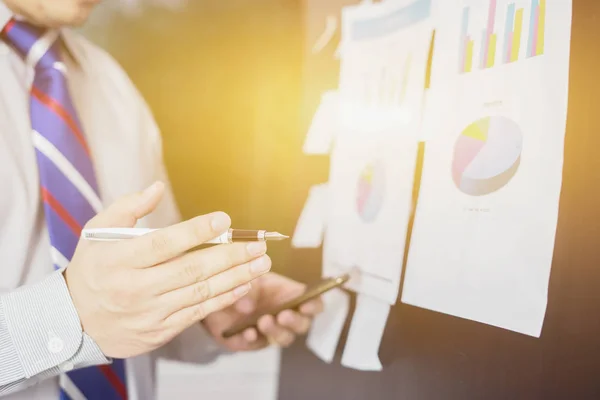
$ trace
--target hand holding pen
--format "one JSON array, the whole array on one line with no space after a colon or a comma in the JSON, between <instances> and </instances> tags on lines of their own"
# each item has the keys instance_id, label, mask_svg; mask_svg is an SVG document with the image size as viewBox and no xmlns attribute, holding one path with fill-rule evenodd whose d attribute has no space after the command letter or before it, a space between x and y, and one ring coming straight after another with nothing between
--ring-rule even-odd
<instances>
[{"instance_id":1,"label":"hand holding pen","mask_svg":"<svg viewBox=\"0 0 600 400\"><path fill-rule=\"evenodd\" d=\"M224 213L219 212L197 217L159 230L139 231L136 240L118 240L114 243L94 242L85 239L80 240L72 260L63 272L74 308L80 319L83 329L108 357L127 358L146 353L164 345L188 327L214 312L228 307L248 293L251 281L271 270L271 261L266 254L266 241L236 242L237 234L230 230L231 219ZM114 227L132 228L140 218L152 213L164 193L164 184L156 183L142 192L121 198L86 224L86 232ZM224 232L234 243L227 246L213 246L197 249L200 245L221 236ZM254 236L269 240L266 232Z\"/></svg>"}]
</instances>

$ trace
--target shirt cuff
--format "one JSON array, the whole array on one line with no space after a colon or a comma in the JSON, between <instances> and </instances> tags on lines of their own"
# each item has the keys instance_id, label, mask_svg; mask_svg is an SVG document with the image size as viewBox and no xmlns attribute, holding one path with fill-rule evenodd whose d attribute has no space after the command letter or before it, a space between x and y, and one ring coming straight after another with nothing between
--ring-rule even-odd
<instances>
[{"instance_id":1,"label":"shirt cuff","mask_svg":"<svg viewBox=\"0 0 600 400\"><path fill-rule=\"evenodd\" d=\"M78 369L87 367L112 363L112 359L105 356L93 339L85 333L83 333L82 345L79 350L72 359L70 359L65 363L60 366L62 371L65 372L74 369Z\"/></svg>"},{"instance_id":2,"label":"shirt cuff","mask_svg":"<svg viewBox=\"0 0 600 400\"><path fill-rule=\"evenodd\" d=\"M19 379L28 379L44 372L60 373L61 371L93 365L110 363L90 337L83 333L80 321L61 271L57 271L37 284L21 287L0 297L0 358L3 363L0 374L0 385Z\"/></svg>"}]
</instances>

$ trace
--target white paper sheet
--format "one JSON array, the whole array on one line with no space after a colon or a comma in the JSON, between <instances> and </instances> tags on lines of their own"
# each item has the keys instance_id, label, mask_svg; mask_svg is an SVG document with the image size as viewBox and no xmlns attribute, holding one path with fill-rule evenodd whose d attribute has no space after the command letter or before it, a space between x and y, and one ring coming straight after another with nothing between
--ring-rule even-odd
<instances>
[{"instance_id":1,"label":"white paper sheet","mask_svg":"<svg viewBox=\"0 0 600 400\"><path fill-rule=\"evenodd\" d=\"M321 102L314 116L307 134L303 148L304 154L329 154L336 133L339 128L338 119L338 95L337 91L327 91L322 95Z\"/></svg>"},{"instance_id":2,"label":"white paper sheet","mask_svg":"<svg viewBox=\"0 0 600 400\"><path fill-rule=\"evenodd\" d=\"M349 136L339 141L332 156L329 186L329 202L323 254L323 275L328 276L340 275L355 266L361 271L360 279L352 279L347 286L358 293L366 293L392 304L396 301L399 285L408 223L410 212L417 145L415 140L396 141L392 144L385 141L366 142L358 138Z\"/></svg>"},{"instance_id":3,"label":"white paper sheet","mask_svg":"<svg viewBox=\"0 0 600 400\"><path fill-rule=\"evenodd\" d=\"M349 295L341 289L334 289L322 295L322 299L324 304L324 311L314 318L306 343L308 348L318 357L326 363L331 363L334 357L337 346L349 311L350 303Z\"/></svg>"},{"instance_id":4,"label":"white paper sheet","mask_svg":"<svg viewBox=\"0 0 600 400\"><path fill-rule=\"evenodd\" d=\"M325 224L325 216L327 204L328 188L327 184L314 185L310 190L302 212L296 226L292 239L292 246L296 248L317 248L322 244Z\"/></svg>"},{"instance_id":5,"label":"white paper sheet","mask_svg":"<svg viewBox=\"0 0 600 400\"><path fill-rule=\"evenodd\" d=\"M420 117L425 82L427 62L433 27L433 21L431 17L432 0L390 0L384 3L367 4L345 7L342 12L342 36L341 41L342 53L340 70L339 100L340 126L345 135L347 130L371 135L380 134L415 137Z\"/></svg>"},{"instance_id":6,"label":"white paper sheet","mask_svg":"<svg viewBox=\"0 0 600 400\"><path fill-rule=\"evenodd\" d=\"M427 144L419 198L413 230L402 299L406 303L539 337L544 319L562 179L563 152L568 96L568 81L571 16L571 0L536 1L540 8L532 7L532 1L448 1L440 2L441 19L437 30L430 91L426 117L433 133Z\"/></svg>"},{"instance_id":7,"label":"white paper sheet","mask_svg":"<svg viewBox=\"0 0 600 400\"><path fill-rule=\"evenodd\" d=\"M350 289L376 297L391 304L396 302L399 287L407 228L411 207L413 180L417 150L417 142L428 53L432 30L429 14L431 2L427 0L407 1L403 0L371 5L362 5L344 8L342 15L342 40L344 51L341 65L340 102L342 134L338 134L331 156L331 166L329 182L329 203L324 246L323 274L327 276L337 275L357 266L362 272L361 279L347 284Z\"/></svg>"},{"instance_id":8,"label":"white paper sheet","mask_svg":"<svg viewBox=\"0 0 600 400\"><path fill-rule=\"evenodd\" d=\"M346 367L366 371L379 371L383 369L378 354L381 341L389 313L390 305L367 295L362 294L358 294L356 307L346 343L342 357L341 364Z\"/></svg>"}]
</instances>

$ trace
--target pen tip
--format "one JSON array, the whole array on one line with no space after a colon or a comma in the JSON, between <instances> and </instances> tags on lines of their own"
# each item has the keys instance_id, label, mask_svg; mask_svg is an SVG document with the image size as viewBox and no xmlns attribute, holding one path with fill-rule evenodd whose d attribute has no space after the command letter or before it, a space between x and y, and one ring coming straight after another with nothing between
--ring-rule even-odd
<instances>
[{"instance_id":1,"label":"pen tip","mask_svg":"<svg viewBox=\"0 0 600 400\"><path fill-rule=\"evenodd\" d=\"M282 240L287 239L290 237L277 232L266 232L265 235L265 239L268 240Z\"/></svg>"}]
</instances>

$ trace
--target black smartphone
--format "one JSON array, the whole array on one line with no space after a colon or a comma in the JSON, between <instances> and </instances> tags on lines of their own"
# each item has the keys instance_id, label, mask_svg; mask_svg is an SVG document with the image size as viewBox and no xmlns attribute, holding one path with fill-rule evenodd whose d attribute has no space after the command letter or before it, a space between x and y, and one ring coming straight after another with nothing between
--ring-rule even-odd
<instances>
[{"instance_id":1,"label":"black smartphone","mask_svg":"<svg viewBox=\"0 0 600 400\"><path fill-rule=\"evenodd\" d=\"M340 286L347 282L350 278L350 274L346 274L338 277L327 278L309 286L307 288L302 294L266 312L257 313L252 315L245 320L235 325L222 333L222 338L229 338L238 334L251 327L255 327L258 321L258 319L264 315L276 315L282 311L289 309L294 310L304 303L332 289Z\"/></svg>"}]
</instances>

